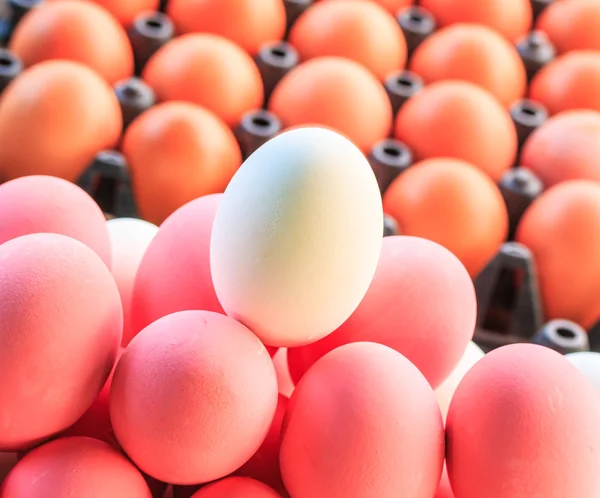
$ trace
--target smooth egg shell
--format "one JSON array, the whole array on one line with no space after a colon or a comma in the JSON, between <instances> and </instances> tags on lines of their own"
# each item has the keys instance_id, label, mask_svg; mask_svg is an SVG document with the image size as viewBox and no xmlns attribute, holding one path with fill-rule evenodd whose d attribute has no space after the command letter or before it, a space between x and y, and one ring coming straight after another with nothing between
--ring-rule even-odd
<instances>
[{"instance_id":1,"label":"smooth egg shell","mask_svg":"<svg viewBox=\"0 0 600 498\"><path fill-rule=\"evenodd\" d=\"M218 298L227 314L248 326L265 344L284 347L306 344L329 334L349 317L363 298L374 275L382 243L383 217L381 198L375 177L365 157L350 141L334 132L319 128L302 128L286 132L269 141L248 158L233 178L224 194L214 222L210 251L212 278Z\"/></svg>"},{"instance_id":2,"label":"smooth egg shell","mask_svg":"<svg viewBox=\"0 0 600 498\"><path fill-rule=\"evenodd\" d=\"M456 498L597 498L600 494L600 401L593 387L577 369L561 355L543 346L528 344L515 344L496 349L477 362L462 380L452 400L447 420L447 457L448 473Z\"/></svg>"}]
</instances>

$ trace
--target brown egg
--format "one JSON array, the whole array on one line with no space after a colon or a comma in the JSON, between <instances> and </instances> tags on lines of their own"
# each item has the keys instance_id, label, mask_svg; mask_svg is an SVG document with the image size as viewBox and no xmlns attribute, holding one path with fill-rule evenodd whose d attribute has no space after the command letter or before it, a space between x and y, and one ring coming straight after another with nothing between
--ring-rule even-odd
<instances>
[{"instance_id":1,"label":"brown egg","mask_svg":"<svg viewBox=\"0 0 600 498\"><path fill-rule=\"evenodd\" d=\"M451 157L464 160L478 167L497 182L513 164L517 151L517 137L514 125L508 112L491 93L471 83L453 80L435 82L427 86L404 104L396 118L395 137L410 147L415 157L419 160L435 157Z\"/></svg>"},{"instance_id":2,"label":"brown egg","mask_svg":"<svg viewBox=\"0 0 600 498\"><path fill-rule=\"evenodd\" d=\"M383 200L384 211L398 222L401 234L425 238L438 243L453 252L474 278L493 257L508 235L508 216L502 196L498 188L486 175L469 163L455 159L438 158L426 160L412 166L395 180L385 193Z\"/></svg>"},{"instance_id":3,"label":"brown egg","mask_svg":"<svg viewBox=\"0 0 600 498\"><path fill-rule=\"evenodd\" d=\"M404 67L407 55L406 43L401 29L395 18L377 3L360 0L337 0L320 3L307 10L294 24L289 36L289 41L298 51L301 58L305 60L321 56L335 56L346 57L362 64L373 72L381 81L390 74Z\"/></svg>"},{"instance_id":4,"label":"brown egg","mask_svg":"<svg viewBox=\"0 0 600 498\"><path fill-rule=\"evenodd\" d=\"M245 113L262 106L264 95L263 85L259 71L251 57L234 43L222 37L206 33L181 36L166 44L150 59L143 72L143 78L155 91L158 99L162 101L179 100L191 102L202 106L214 112L230 126L237 125Z\"/></svg>"},{"instance_id":5,"label":"brown egg","mask_svg":"<svg viewBox=\"0 0 600 498\"><path fill-rule=\"evenodd\" d=\"M420 0L420 5L432 13L440 26L446 26L451 24L468 22L486 25L499 32L513 43L524 36L529 30L532 20L532 9L529 0Z\"/></svg>"},{"instance_id":6,"label":"brown egg","mask_svg":"<svg viewBox=\"0 0 600 498\"><path fill-rule=\"evenodd\" d=\"M590 327L600 316L598 303L600 302L600 183L588 180L571 180L550 188L531 205L525 213L519 225L515 239L529 248L533 253L538 273L544 313L547 320L560 318L574 321L586 328Z\"/></svg>"},{"instance_id":7,"label":"brown egg","mask_svg":"<svg viewBox=\"0 0 600 498\"><path fill-rule=\"evenodd\" d=\"M550 4L542 13L537 22L536 28L545 32L559 53L577 50L600 50L600 3L596 0L571 0L567 1L558 1Z\"/></svg>"},{"instance_id":8,"label":"brown egg","mask_svg":"<svg viewBox=\"0 0 600 498\"><path fill-rule=\"evenodd\" d=\"M286 14L283 1L279 0L207 0L170 0L167 9L168 14L173 20L180 33L203 32L212 33L228 38L250 53L256 53L263 44L283 39L286 26Z\"/></svg>"},{"instance_id":9,"label":"brown egg","mask_svg":"<svg viewBox=\"0 0 600 498\"><path fill-rule=\"evenodd\" d=\"M87 1L91 1L103 7L109 11L122 25L127 26L131 25L136 16L143 12L156 11L159 7L159 0L85 0ZM46 2L53 1L63 1L61 0L45 0Z\"/></svg>"},{"instance_id":10,"label":"brown egg","mask_svg":"<svg viewBox=\"0 0 600 498\"><path fill-rule=\"evenodd\" d=\"M132 123L124 136L122 149L131 168L136 198L141 215L146 220L158 225L177 209L198 197L223 191L242 162L241 153L232 131L214 113L193 104L180 102L166 102L158 105L147 111Z\"/></svg>"},{"instance_id":11,"label":"brown egg","mask_svg":"<svg viewBox=\"0 0 600 498\"><path fill-rule=\"evenodd\" d=\"M5 90L0 100L0 179L5 181L22 176L36 174L56 176L73 181L77 179L99 151L115 147L121 134L122 122L121 113L117 99L109 85L93 71L80 63L65 61L47 61L28 69Z\"/></svg>"},{"instance_id":12,"label":"brown egg","mask_svg":"<svg viewBox=\"0 0 600 498\"><path fill-rule=\"evenodd\" d=\"M48 60L57 59L70 60L83 63L96 71L111 84L131 76L134 69L133 52L124 29L107 10L93 3L74 0L56 0L47 3L43 3L28 13L17 26L10 42L10 49L21 58L26 67Z\"/></svg>"},{"instance_id":13,"label":"brown egg","mask_svg":"<svg viewBox=\"0 0 600 498\"><path fill-rule=\"evenodd\" d=\"M487 89L499 99L506 108L525 95L527 81L525 69L516 48L497 32L486 26L474 24L455 24L440 30L429 37L417 48L411 60L410 69L420 75L426 83L442 80L454 79L468 81Z\"/></svg>"},{"instance_id":14,"label":"brown egg","mask_svg":"<svg viewBox=\"0 0 600 498\"><path fill-rule=\"evenodd\" d=\"M531 83L530 90L531 98L540 102L546 107L550 114L555 114L562 111L572 109L591 109L600 111L600 52L592 50L583 50L570 52L556 59L538 72Z\"/></svg>"},{"instance_id":15,"label":"brown egg","mask_svg":"<svg viewBox=\"0 0 600 498\"><path fill-rule=\"evenodd\" d=\"M361 149L366 152L378 141L386 137L389 133L393 120L391 104L382 84L365 68L357 62L339 57L317 57L301 64L285 76L276 87L270 99L269 109L281 119L285 127L293 127L306 124L321 125L339 132L350 139Z\"/></svg>"},{"instance_id":16,"label":"brown egg","mask_svg":"<svg viewBox=\"0 0 600 498\"><path fill-rule=\"evenodd\" d=\"M525 143L521 153L520 164L532 170L542 181L547 188L567 180L578 179L586 179L600 181L600 112L589 110L572 110L562 112L552 117L538 129L533 132Z\"/></svg>"}]
</instances>

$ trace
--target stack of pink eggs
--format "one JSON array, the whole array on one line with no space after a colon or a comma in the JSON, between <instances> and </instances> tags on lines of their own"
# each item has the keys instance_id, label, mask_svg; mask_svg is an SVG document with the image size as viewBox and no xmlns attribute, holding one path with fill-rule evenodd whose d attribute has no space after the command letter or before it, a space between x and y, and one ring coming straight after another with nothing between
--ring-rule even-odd
<instances>
[{"instance_id":1,"label":"stack of pink eggs","mask_svg":"<svg viewBox=\"0 0 600 498\"><path fill-rule=\"evenodd\" d=\"M306 127L279 134L251 155L234 176L225 193L198 198L177 210L159 228L137 219L106 220L94 201L76 186L58 178L32 175L0 185L0 447L10 470L0 493L1 498L160 498L164 496L204 498L535 498L598 498L600 491L600 400L592 385L566 358L542 346L516 345L500 348L485 356L471 343L476 319L475 291L467 270L451 252L434 242L411 236L382 237L382 203L376 179L363 153L344 137L327 129Z\"/></svg>"}]
</instances>

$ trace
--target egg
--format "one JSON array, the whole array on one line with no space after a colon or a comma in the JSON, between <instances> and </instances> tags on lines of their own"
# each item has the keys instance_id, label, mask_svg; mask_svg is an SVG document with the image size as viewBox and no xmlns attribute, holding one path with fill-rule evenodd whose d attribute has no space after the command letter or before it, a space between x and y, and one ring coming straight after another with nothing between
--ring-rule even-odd
<instances>
[{"instance_id":1,"label":"egg","mask_svg":"<svg viewBox=\"0 0 600 498\"><path fill-rule=\"evenodd\" d=\"M283 424L280 459L283 481L291 497L298 498L432 497L441 478L444 454L444 433L441 415L430 386L417 368L398 352L381 344L363 342L343 345L319 359L299 383L291 398Z\"/></svg>"},{"instance_id":2,"label":"egg","mask_svg":"<svg viewBox=\"0 0 600 498\"><path fill-rule=\"evenodd\" d=\"M214 483L212 483L193 494L191 498L233 498L237 497L250 498L280 498L279 494L266 485L253 479L242 477L230 477Z\"/></svg>"},{"instance_id":3,"label":"egg","mask_svg":"<svg viewBox=\"0 0 600 498\"><path fill-rule=\"evenodd\" d=\"M210 250L210 265L216 295L227 314L246 325L267 345L283 347L306 344L330 334L349 317L363 298L375 273L383 238L383 210L377 182L366 158L349 140L329 130L317 128L300 128L277 135L249 157L234 176L224 194L214 221Z\"/></svg>"},{"instance_id":4,"label":"egg","mask_svg":"<svg viewBox=\"0 0 600 498\"><path fill-rule=\"evenodd\" d=\"M357 61L372 71L375 76L383 80L392 73L404 67L407 56L406 42L396 18L375 2L366 2L362 0L339 0L334 2L322 2L308 9L294 23L289 36L289 42L297 49L302 61L321 56L337 56L344 57Z\"/></svg>"},{"instance_id":5,"label":"egg","mask_svg":"<svg viewBox=\"0 0 600 498\"><path fill-rule=\"evenodd\" d=\"M427 83L443 80L462 80L471 82L488 90L507 107L524 96L527 85L525 68L514 45L493 29L482 25L461 23L446 27L433 34L420 44L411 58L410 70L417 73Z\"/></svg>"},{"instance_id":6,"label":"egg","mask_svg":"<svg viewBox=\"0 0 600 498\"><path fill-rule=\"evenodd\" d=\"M125 30L110 12L93 2L70 0L60 0L40 3L19 22L10 40L10 49L22 59L26 68L47 60L70 60L85 64L112 85L133 75L134 69L134 61L132 49Z\"/></svg>"},{"instance_id":7,"label":"egg","mask_svg":"<svg viewBox=\"0 0 600 498\"><path fill-rule=\"evenodd\" d=\"M470 342L467 346L461 359L452 372L435 390L435 395L442 412L443 417L446 418L451 400L461 380L466 374L480 359L484 357L484 352L474 342Z\"/></svg>"},{"instance_id":8,"label":"egg","mask_svg":"<svg viewBox=\"0 0 600 498\"><path fill-rule=\"evenodd\" d=\"M600 495L600 400L593 387L571 363L558 353L543 346L528 344L515 344L499 348L489 353L470 370L460 384L451 403L447 421L447 460L450 482L457 498L562 498L566 497L595 498Z\"/></svg>"},{"instance_id":9,"label":"egg","mask_svg":"<svg viewBox=\"0 0 600 498\"><path fill-rule=\"evenodd\" d=\"M250 53L256 53L264 44L283 39L286 26L286 11L283 0L262 0L258 3L254 0L169 0L167 7L167 13L173 20L180 33L201 32L212 33L226 37Z\"/></svg>"},{"instance_id":10,"label":"egg","mask_svg":"<svg viewBox=\"0 0 600 498\"><path fill-rule=\"evenodd\" d=\"M122 116L118 100L111 87L93 70L80 63L63 60L52 60L39 63L26 70L5 89L0 100L0 180L5 181L28 175L45 174L59 177L75 182L91 163L98 152L116 147L122 131Z\"/></svg>"},{"instance_id":11,"label":"egg","mask_svg":"<svg viewBox=\"0 0 600 498\"><path fill-rule=\"evenodd\" d=\"M79 240L95 251L108 266L111 261L111 244L104 214L94 200L81 188L65 180L49 176L34 175L18 178L0 185L0 210L2 217L0 224L0 244L20 236L35 233L57 233Z\"/></svg>"},{"instance_id":12,"label":"egg","mask_svg":"<svg viewBox=\"0 0 600 498\"><path fill-rule=\"evenodd\" d=\"M184 485L204 483L225 477L239 468L255 454L267 436L276 411L278 397L276 374L268 352L252 332L231 318L212 312L192 310L170 314L154 322L134 338L125 350L115 370L110 393L110 413L115 435L122 448L142 471L160 481Z\"/></svg>"},{"instance_id":13,"label":"egg","mask_svg":"<svg viewBox=\"0 0 600 498\"><path fill-rule=\"evenodd\" d=\"M122 301L124 318L123 333L123 344L126 345L131 339L133 334L131 324L131 301L136 274L146 250L158 231L158 227L143 220L128 218L116 218L106 222L111 240L112 254L111 272L117 284Z\"/></svg>"},{"instance_id":14,"label":"egg","mask_svg":"<svg viewBox=\"0 0 600 498\"><path fill-rule=\"evenodd\" d=\"M446 26L459 23L474 23L488 26L502 34L511 42L515 42L525 35L530 28L532 20L532 9L529 0L489 0L481 2L474 2L470 0L420 0L420 6L430 11L434 16L439 26Z\"/></svg>"},{"instance_id":15,"label":"egg","mask_svg":"<svg viewBox=\"0 0 600 498\"><path fill-rule=\"evenodd\" d=\"M592 384L598 393L600 395L600 353L596 352L578 352L576 353L571 353L564 356L573 364L573 365L579 369Z\"/></svg>"},{"instance_id":16,"label":"egg","mask_svg":"<svg viewBox=\"0 0 600 498\"><path fill-rule=\"evenodd\" d=\"M2 498L78 497L93 498L153 498L143 477L127 457L103 442L96 439L81 437L59 439L46 444L32 451L21 460L5 480L2 490Z\"/></svg>"},{"instance_id":17,"label":"egg","mask_svg":"<svg viewBox=\"0 0 600 498\"><path fill-rule=\"evenodd\" d=\"M120 300L116 285L107 267L95 253L81 242L63 235L45 233L21 236L0 245L0 274L2 278L0 289L0 345L0 398L2 402L2 422L0 426L0 450L11 451L30 448L40 441L74 424L90 406L106 382L116 358L121 339L122 315Z\"/></svg>"},{"instance_id":18,"label":"egg","mask_svg":"<svg viewBox=\"0 0 600 498\"><path fill-rule=\"evenodd\" d=\"M174 212L160 227L158 232L147 249L137 271L132 298L132 335L136 334L156 320L171 313L188 310L202 310L224 313L215 293L210 270L209 248L214 219L222 194L206 195L186 204Z\"/></svg>"},{"instance_id":19,"label":"egg","mask_svg":"<svg viewBox=\"0 0 600 498\"><path fill-rule=\"evenodd\" d=\"M600 183L589 180L569 180L553 186L547 190L531 204L524 214L517 228L515 240L524 245L532 252L537 270L539 281L539 288L546 320L565 319L575 322L586 329L590 328L600 319Z\"/></svg>"}]
</instances>

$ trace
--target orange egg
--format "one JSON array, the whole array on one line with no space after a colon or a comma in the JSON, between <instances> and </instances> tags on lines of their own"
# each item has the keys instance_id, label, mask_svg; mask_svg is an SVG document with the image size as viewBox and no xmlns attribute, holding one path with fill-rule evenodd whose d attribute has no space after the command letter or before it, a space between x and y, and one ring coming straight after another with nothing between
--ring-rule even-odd
<instances>
[{"instance_id":1,"label":"orange egg","mask_svg":"<svg viewBox=\"0 0 600 498\"><path fill-rule=\"evenodd\" d=\"M346 57L362 64L373 72L381 81L391 73L404 67L407 55L406 42L397 21L382 7L376 3L363 0L338 0L320 3L309 9L295 22L289 36L289 41L298 51L303 60L321 56L335 56Z\"/></svg>"},{"instance_id":2,"label":"orange egg","mask_svg":"<svg viewBox=\"0 0 600 498\"><path fill-rule=\"evenodd\" d=\"M589 327L600 317L596 314L600 300L600 184L587 180L572 180L554 186L541 195L526 211L517 229L516 240L529 248L533 253L538 272L540 288L546 320L562 318L575 321L585 328Z\"/></svg>"},{"instance_id":3,"label":"orange egg","mask_svg":"<svg viewBox=\"0 0 600 498\"><path fill-rule=\"evenodd\" d=\"M463 0L420 0L420 5L432 13L440 26L446 26L452 24L466 22L486 25L499 32L513 43L524 36L530 29L533 15L530 0L487 0L483 1Z\"/></svg>"},{"instance_id":4,"label":"orange egg","mask_svg":"<svg viewBox=\"0 0 600 498\"><path fill-rule=\"evenodd\" d=\"M600 50L600 3L596 0L571 0L551 3L542 13L537 22L536 28L545 32L559 53L583 49Z\"/></svg>"},{"instance_id":5,"label":"orange egg","mask_svg":"<svg viewBox=\"0 0 600 498\"><path fill-rule=\"evenodd\" d=\"M133 53L125 31L108 11L94 3L71 0L59 0L41 4L29 12L18 25L10 41L10 49L21 58L26 67L48 60L59 59L76 61L86 65L93 69L111 84L132 76L134 68Z\"/></svg>"},{"instance_id":6,"label":"orange egg","mask_svg":"<svg viewBox=\"0 0 600 498\"><path fill-rule=\"evenodd\" d=\"M178 208L198 197L223 191L242 162L241 152L232 131L213 113L197 105L180 102L167 102L150 109L133 122L124 136L122 148L131 170L138 209L144 219L158 225Z\"/></svg>"},{"instance_id":7,"label":"orange egg","mask_svg":"<svg viewBox=\"0 0 600 498\"><path fill-rule=\"evenodd\" d=\"M346 136L364 151L368 151L378 141L388 136L392 123L392 111L391 104L383 86L371 73L357 62L338 57L319 57L301 64L285 76L276 87L270 99L269 109L277 115L287 127L305 124L321 124L339 131Z\"/></svg>"},{"instance_id":8,"label":"orange egg","mask_svg":"<svg viewBox=\"0 0 600 498\"><path fill-rule=\"evenodd\" d=\"M546 107L551 115L569 109L591 109L600 111L600 52L593 50L567 52L539 71L531 83L530 90L531 98L540 102Z\"/></svg>"},{"instance_id":9,"label":"orange egg","mask_svg":"<svg viewBox=\"0 0 600 498\"><path fill-rule=\"evenodd\" d=\"M283 39L286 27L286 15L283 0L277 0L229 0L170 0L167 7L167 13L174 22L177 29L180 33L202 32L217 34L230 39L250 53L255 54L264 44Z\"/></svg>"},{"instance_id":10,"label":"orange egg","mask_svg":"<svg viewBox=\"0 0 600 498\"><path fill-rule=\"evenodd\" d=\"M410 69L420 75L426 83L442 80L454 79L472 82L490 91L507 107L524 96L527 84L525 67L515 47L494 30L485 26L473 24L456 24L442 29L427 38L419 46L411 58Z\"/></svg>"},{"instance_id":11,"label":"orange egg","mask_svg":"<svg viewBox=\"0 0 600 498\"><path fill-rule=\"evenodd\" d=\"M0 178L4 181L25 175L40 174L56 176L73 181L77 180L99 151L112 148L117 144L121 133L122 123L121 113L117 99L109 85L90 69L78 63L66 61L47 61L28 69L4 91L0 100Z\"/></svg>"},{"instance_id":12,"label":"orange egg","mask_svg":"<svg viewBox=\"0 0 600 498\"><path fill-rule=\"evenodd\" d=\"M160 1L158 0L89 0L105 8L123 25L127 27L131 25L136 16L143 12L154 11L158 10ZM46 0L46 2L51 1L63 1L61 0Z\"/></svg>"},{"instance_id":13,"label":"orange egg","mask_svg":"<svg viewBox=\"0 0 600 498\"><path fill-rule=\"evenodd\" d=\"M414 0L370 0L377 3L384 7L390 14L395 15L401 10L412 5L414 2L415 4Z\"/></svg>"},{"instance_id":14,"label":"orange egg","mask_svg":"<svg viewBox=\"0 0 600 498\"><path fill-rule=\"evenodd\" d=\"M562 112L551 118L533 133L525 143L521 153L520 164L532 170L541 179L545 186L549 187L564 181L574 179L588 179L600 182L600 112L588 110L574 110Z\"/></svg>"},{"instance_id":15,"label":"orange egg","mask_svg":"<svg viewBox=\"0 0 600 498\"><path fill-rule=\"evenodd\" d=\"M384 211L396 220L403 235L411 235L432 240L447 248L457 256L472 276L476 276L493 257L507 237L508 231L508 216L502 196L497 186L485 175L472 165L460 160L439 158L427 160L412 166L394 181L384 195L383 203Z\"/></svg>"},{"instance_id":16,"label":"orange egg","mask_svg":"<svg viewBox=\"0 0 600 498\"><path fill-rule=\"evenodd\" d=\"M513 165L517 150L517 137L515 128L508 112L491 93L471 83L459 81L442 81L428 85L404 104L396 117L395 137L409 146L418 160L434 157L451 157L464 160L478 167L496 181Z\"/></svg>"},{"instance_id":17,"label":"orange egg","mask_svg":"<svg viewBox=\"0 0 600 498\"><path fill-rule=\"evenodd\" d=\"M262 106L264 95L263 85L259 71L251 57L231 41L221 37L209 34L191 34L177 38L163 46L148 62L143 73L143 78L154 90L158 99L163 101L174 100L188 101L205 107L214 112L230 126L237 125L245 113Z\"/></svg>"}]
</instances>

